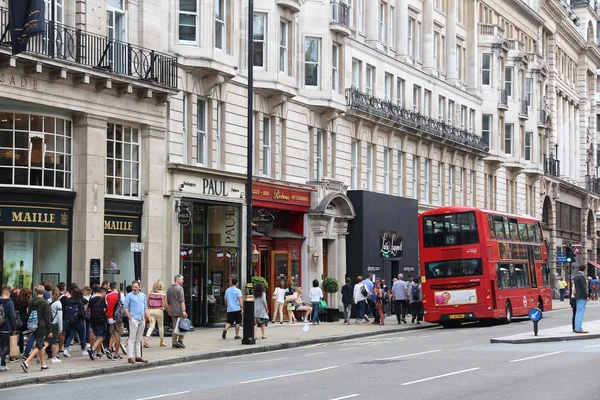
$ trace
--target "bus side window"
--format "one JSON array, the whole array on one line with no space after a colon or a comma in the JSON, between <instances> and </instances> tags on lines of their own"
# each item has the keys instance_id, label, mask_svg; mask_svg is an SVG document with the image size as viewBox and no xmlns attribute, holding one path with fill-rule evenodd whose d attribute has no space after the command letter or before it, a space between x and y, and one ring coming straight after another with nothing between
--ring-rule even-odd
<instances>
[{"instance_id":1,"label":"bus side window","mask_svg":"<svg viewBox=\"0 0 600 400\"><path fill-rule=\"evenodd\" d=\"M518 228L517 221L513 219L512 218L509 222L510 234L511 240L518 241L520 241Z\"/></svg>"},{"instance_id":2,"label":"bus side window","mask_svg":"<svg viewBox=\"0 0 600 400\"><path fill-rule=\"evenodd\" d=\"M542 243L542 232L541 227L539 223L538 223L534 225L534 227L535 241L538 243Z\"/></svg>"},{"instance_id":3,"label":"bus side window","mask_svg":"<svg viewBox=\"0 0 600 400\"><path fill-rule=\"evenodd\" d=\"M519 236L520 240L524 242L528 242L529 238L528 239L527 225L524 223L518 223Z\"/></svg>"},{"instance_id":4,"label":"bus side window","mask_svg":"<svg viewBox=\"0 0 600 400\"><path fill-rule=\"evenodd\" d=\"M535 231L535 224L528 224L527 226L528 234L528 238L530 243L534 243L538 242L536 238Z\"/></svg>"},{"instance_id":5,"label":"bus side window","mask_svg":"<svg viewBox=\"0 0 600 400\"><path fill-rule=\"evenodd\" d=\"M507 240L511 240L510 229L510 228L507 216L503 218L504 223L505 239Z\"/></svg>"},{"instance_id":6,"label":"bus side window","mask_svg":"<svg viewBox=\"0 0 600 400\"><path fill-rule=\"evenodd\" d=\"M504 240L505 238L504 228L503 221L502 217L496 217L498 216L494 217L495 230L496 236L498 240Z\"/></svg>"},{"instance_id":7,"label":"bus side window","mask_svg":"<svg viewBox=\"0 0 600 400\"><path fill-rule=\"evenodd\" d=\"M495 229L494 224L493 217L492 215L488 215L488 221L490 236L491 239L496 239Z\"/></svg>"}]
</instances>

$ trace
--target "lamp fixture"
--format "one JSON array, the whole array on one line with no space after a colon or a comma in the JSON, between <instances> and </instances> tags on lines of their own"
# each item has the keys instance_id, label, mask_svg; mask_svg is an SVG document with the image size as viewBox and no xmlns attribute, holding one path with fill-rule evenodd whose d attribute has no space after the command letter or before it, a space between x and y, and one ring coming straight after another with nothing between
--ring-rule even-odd
<instances>
[{"instance_id":1,"label":"lamp fixture","mask_svg":"<svg viewBox=\"0 0 600 400\"><path fill-rule=\"evenodd\" d=\"M260 253L255 244L253 244L252 247L253 248L252 253L252 257L251 261L253 266L255 267L259 260Z\"/></svg>"},{"instance_id":2,"label":"lamp fixture","mask_svg":"<svg viewBox=\"0 0 600 400\"><path fill-rule=\"evenodd\" d=\"M307 250L309 255L310 255L313 266L315 266L316 267L319 261L320 254L317 252L315 248L309 245L307 245Z\"/></svg>"}]
</instances>

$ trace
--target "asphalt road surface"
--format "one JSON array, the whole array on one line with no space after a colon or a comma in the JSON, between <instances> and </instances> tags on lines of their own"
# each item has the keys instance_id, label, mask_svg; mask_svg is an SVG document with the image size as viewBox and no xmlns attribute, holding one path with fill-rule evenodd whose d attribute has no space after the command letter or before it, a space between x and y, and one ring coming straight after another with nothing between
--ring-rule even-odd
<instances>
[{"instance_id":1,"label":"asphalt road surface","mask_svg":"<svg viewBox=\"0 0 600 400\"><path fill-rule=\"evenodd\" d=\"M530 331L532 324L526 320L518 320L512 324L487 326L472 324L453 329L432 328L238 357L205 361L62 382L0 390L0 399L14 400L69 399L104 400L111 398L122 400L146 400L155 399L178 400L259 398L264 399L387 399L513 400L528 399L562 400L566 398L597 399L600 395L592 383L597 381L600 352L600 340L587 340L538 344L490 344L490 338ZM547 312L540 324L540 329L570 324L571 309ZM600 319L600 302L588 306L585 319Z\"/></svg>"}]
</instances>

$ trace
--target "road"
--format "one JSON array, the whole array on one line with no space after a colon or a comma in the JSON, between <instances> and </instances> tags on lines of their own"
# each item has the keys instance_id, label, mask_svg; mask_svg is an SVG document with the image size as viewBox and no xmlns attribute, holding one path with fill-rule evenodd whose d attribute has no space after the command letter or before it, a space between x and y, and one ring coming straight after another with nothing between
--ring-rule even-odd
<instances>
[{"instance_id":1,"label":"road","mask_svg":"<svg viewBox=\"0 0 600 400\"><path fill-rule=\"evenodd\" d=\"M502 400L531 399L598 398L598 389L591 384L597 380L598 358L600 354L600 340L591 340L538 344L490 344L490 338L527 332L532 324L524 319L509 325L482 326L473 324L454 329L432 328L238 357L191 363L21 388L0 390L0 398L15 400L47 399L59 395L63 398L80 398L84 392L86 400L105 400L107 396L124 400L177 399L193 400L204 399L242 399L247 397L305 399L440 399ZM570 308L546 313L539 329L570 324ZM585 319L600 319L600 303L589 304Z\"/></svg>"}]
</instances>

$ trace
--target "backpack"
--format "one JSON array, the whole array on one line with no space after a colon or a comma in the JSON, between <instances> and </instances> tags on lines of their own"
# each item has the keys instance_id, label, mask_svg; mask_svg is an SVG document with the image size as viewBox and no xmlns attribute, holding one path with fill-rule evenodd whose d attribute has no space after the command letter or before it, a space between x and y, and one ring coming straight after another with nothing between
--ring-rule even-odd
<instances>
[{"instance_id":1,"label":"backpack","mask_svg":"<svg viewBox=\"0 0 600 400\"><path fill-rule=\"evenodd\" d=\"M32 332L37 330L38 326L38 315L36 310L33 310L30 314L27 321L27 329Z\"/></svg>"},{"instance_id":2,"label":"backpack","mask_svg":"<svg viewBox=\"0 0 600 400\"><path fill-rule=\"evenodd\" d=\"M413 285L411 291L411 295L413 299L413 301L419 301L420 296L419 289L419 285Z\"/></svg>"},{"instance_id":3,"label":"backpack","mask_svg":"<svg viewBox=\"0 0 600 400\"><path fill-rule=\"evenodd\" d=\"M123 321L124 316L124 312L123 305L120 299L120 297L116 302L113 315L113 319L114 321L119 323Z\"/></svg>"},{"instance_id":4,"label":"backpack","mask_svg":"<svg viewBox=\"0 0 600 400\"><path fill-rule=\"evenodd\" d=\"M0 327L1 327L5 324L6 320L6 317L4 307L4 303L1 303L0 306Z\"/></svg>"},{"instance_id":5,"label":"backpack","mask_svg":"<svg viewBox=\"0 0 600 400\"><path fill-rule=\"evenodd\" d=\"M88 304L88 309L90 313L90 322L97 323L106 322L106 314L104 311L104 305L105 303L103 298L99 297L94 297L96 298L92 298Z\"/></svg>"},{"instance_id":6,"label":"backpack","mask_svg":"<svg viewBox=\"0 0 600 400\"><path fill-rule=\"evenodd\" d=\"M76 303L69 303L66 307L64 321L68 324L72 325L77 323L79 319L79 305Z\"/></svg>"}]
</instances>

